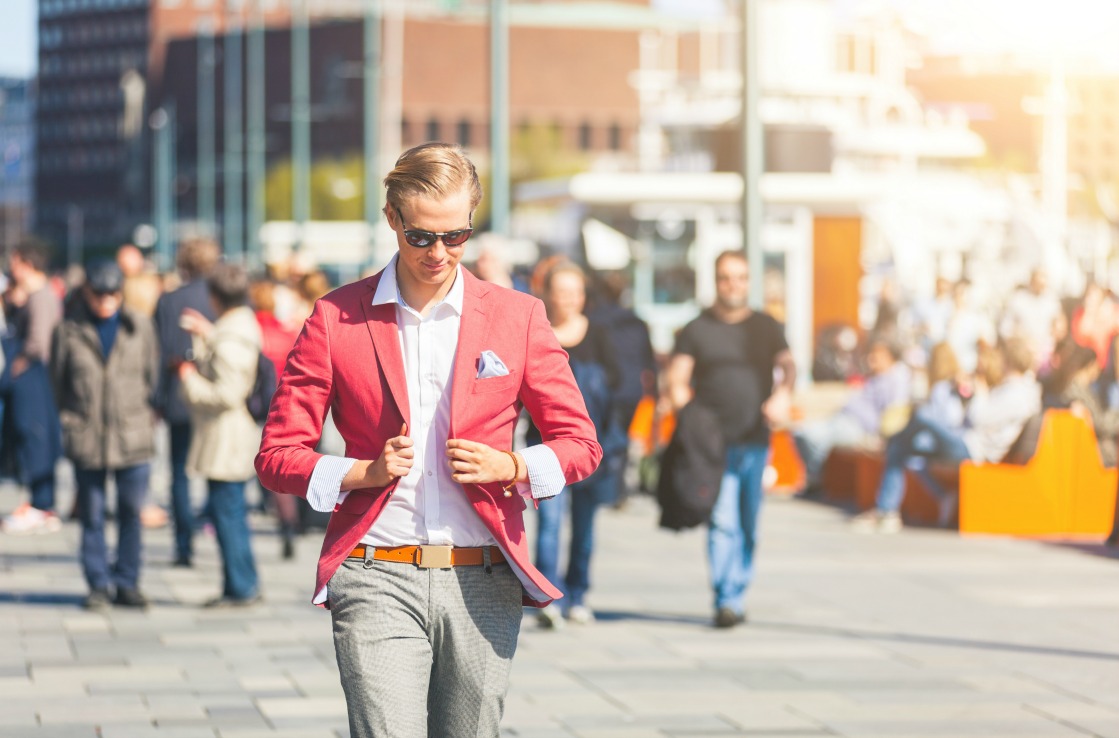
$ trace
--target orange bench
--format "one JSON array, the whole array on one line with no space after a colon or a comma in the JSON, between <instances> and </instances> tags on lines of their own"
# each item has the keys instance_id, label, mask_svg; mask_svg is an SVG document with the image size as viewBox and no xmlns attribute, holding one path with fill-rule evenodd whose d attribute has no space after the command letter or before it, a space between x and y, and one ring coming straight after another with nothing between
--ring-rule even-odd
<instances>
[{"instance_id":1,"label":"orange bench","mask_svg":"<svg viewBox=\"0 0 1119 738\"><path fill-rule=\"evenodd\" d=\"M822 472L822 484L827 502L844 505L860 512L874 507L885 464L882 451L849 447L836 447L829 455ZM946 520L941 521L941 501L926 485L917 472L906 469L906 491L901 508L901 514L906 522L913 525L954 525L955 517L951 516ZM932 475L943 487L954 490L957 484L954 471L935 464L930 469Z\"/></svg>"},{"instance_id":2,"label":"orange bench","mask_svg":"<svg viewBox=\"0 0 1119 738\"><path fill-rule=\"evenodd\" d=\"M1089 423L1067 411L1050 410L1045 413L1036 453L1026 465L963 463L960 469L959 527L961 533L1023 536L1104 537L1110 532L1116 505L1117 469L1103 467L1094 432Z\"/></svg>"}]
</instances>

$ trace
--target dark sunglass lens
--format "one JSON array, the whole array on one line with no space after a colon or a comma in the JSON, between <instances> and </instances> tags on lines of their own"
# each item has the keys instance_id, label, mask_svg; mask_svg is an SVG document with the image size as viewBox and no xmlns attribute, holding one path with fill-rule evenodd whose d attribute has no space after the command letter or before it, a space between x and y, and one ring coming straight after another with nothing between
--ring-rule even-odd
<instances>
[{"instance_id":1,"label":"dark sunglass lens","mask_svg":"<svg viewBox=\"0 0 1119 738\"><path fill-rule=\"evenodd\" d=\"M466 242L470 237L473 231L469 229L465 229L463 230L453 231L443 235L443 240L446 245L451 246L457 246Z\"/></svg>"},{"instance_id":2,"label":"dark sunglass lens","mask_svg":"<svg viewBox=\"0 0 1119 738\"><path fill-rule=\"evenodd\" d=\"M429 232L419 231L406 231L405 236L406 240L411 246L424 248L433 244L435 239L433 234Z\"/></svg>"}]
</instances>

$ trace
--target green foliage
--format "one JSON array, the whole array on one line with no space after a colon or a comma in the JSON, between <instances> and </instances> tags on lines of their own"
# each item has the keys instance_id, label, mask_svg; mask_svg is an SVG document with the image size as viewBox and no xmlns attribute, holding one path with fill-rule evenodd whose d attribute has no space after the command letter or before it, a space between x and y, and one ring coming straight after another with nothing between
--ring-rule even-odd
<instances>
[{"instance_id":1,"label":"green foliage","mask_svg":"<svg viewBox=\"0 0 1119 738\"><path fill-rule=\"evenodd\" d=\"M360 154L343 158L320 160L312 166L310 175L311 195L311 219L316 220L336 221L341 220L362 220L364 216L363 193L363 162ZM265 198L266 220L290 220L292 216L293 168L291 160L283 160L270 167L265 181Z\"/></svg>"},{"instance_id":2,"label":"green foliage","mask_svg":"<svg viewBox=\"0 0 1119 738\"><path fill-rule=\"evenodd\" d=\"M511 137L511 179L514 184L527 181L568 176L587 171L591 160L587 154L576 151L565 145L561 130L552 124L535 123L517 129Z\"/></svg>"}]
</instances>

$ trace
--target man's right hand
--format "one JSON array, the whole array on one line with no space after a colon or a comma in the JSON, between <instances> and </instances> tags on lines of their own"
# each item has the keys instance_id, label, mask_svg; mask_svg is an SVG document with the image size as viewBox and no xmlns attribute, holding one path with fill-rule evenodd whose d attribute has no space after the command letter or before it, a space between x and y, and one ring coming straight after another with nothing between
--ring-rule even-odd
<instances>
[{"instance_id":1,"label":"man's right hand","mask_svg":"<svg viewBox=\"0 0 1119 738\"><path fill-rule=\"evenodd\" d=\"M355 464L342 483L341 490L345 491L361 488L382 488L387 486L399 477L407 476L413 466L414 456L414 442L407 434L407 424L403 424L399 435L386 441L382 454L374 461Z\"/></svg>"}]
</instances>

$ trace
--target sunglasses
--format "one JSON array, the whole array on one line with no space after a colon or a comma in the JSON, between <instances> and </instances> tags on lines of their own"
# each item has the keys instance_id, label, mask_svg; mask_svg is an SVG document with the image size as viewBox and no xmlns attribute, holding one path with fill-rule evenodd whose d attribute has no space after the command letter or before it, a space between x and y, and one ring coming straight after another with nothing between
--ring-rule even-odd
<instances>
[{"instance_id":1,"label":"sunglasses","mask_svg":"<svg viewBox=\"0 0 1119 738\"><path fill-rule=\"evenodd\" d=\"M394 206L404 230L405 241L411 246L419 248L427 248L433 246L440 238L446 247L453 247L463 245L471 236L473 232L471 219L471 227L442 233L407 228L401 212L398 207Z\"/></svg>"}]
</instances>

